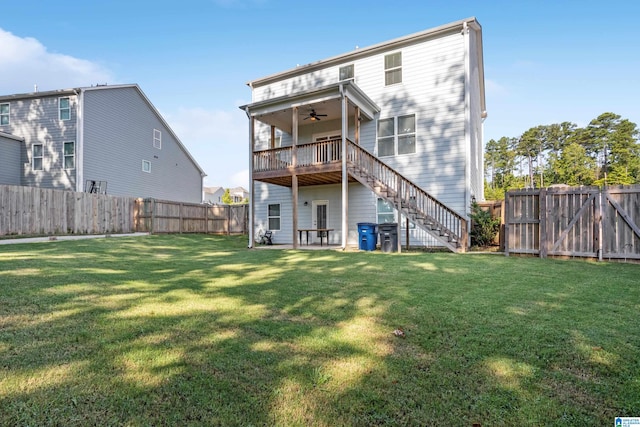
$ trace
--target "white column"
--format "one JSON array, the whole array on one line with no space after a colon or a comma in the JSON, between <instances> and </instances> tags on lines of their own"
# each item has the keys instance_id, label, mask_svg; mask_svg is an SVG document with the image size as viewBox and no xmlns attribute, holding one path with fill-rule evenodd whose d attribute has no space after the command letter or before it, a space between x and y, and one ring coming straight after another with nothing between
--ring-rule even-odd
<instances>
[{"instance_id":1,"label":"white column","mask_svg":"<svg viewBox=\"0 0 640 427\"><path fill-rule=\"evenodd\" d=\"M342 246L343 251L347 247L348 233L348 182L347 159L347 145L348 123L348 97L343 93L342 100L342 145L341 149L342 153Z\"/></svg>"}]
</instances>

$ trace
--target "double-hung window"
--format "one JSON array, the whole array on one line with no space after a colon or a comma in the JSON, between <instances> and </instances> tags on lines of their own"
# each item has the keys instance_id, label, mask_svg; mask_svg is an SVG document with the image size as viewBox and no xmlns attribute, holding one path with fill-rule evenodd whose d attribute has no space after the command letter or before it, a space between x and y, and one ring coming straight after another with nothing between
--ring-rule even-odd
<instances>
[{"instance_id":1,"label":"double-hung window","mask_svg":"<svg viewBox=\"0 0 640 427\"><path fill-rule=\"evenodd\" d=\"M68 97L61 97L63 98L59 98L59 119L62 121L70 120L71 116L70 102L70 98Z\"/></svg>"},{"instance_id":2,"label":"double-hung window","mask_svg":"<svg viewBox=\"0 0 640 427\"><path fill-rule=\"evenodd\" d=\"M154 129L153 132L153 144L154 148L161 149L162 143L161 136L162 134L160 130Z\"/></svg>"},{"instance_id":3,"label":"double-hung window","mask_svg":"<svg viewBox=\"0 0 640 427\"><path fill-rule=\"evenodd\" d=\"M9 125L10 121L10 104L8 103L1 103L0 106L0 125Z\"/></svg>"},{"instance_id":4,"label":"double-hung window","mask_svg":"<svg viewBox=\"0 0 640 427\"><path fill-rule=\"evenodd\" d=\"M381 198L377 198L377 221L379 224L390 223L395 223L395 211L392 203L390 203Z\"/></svg>"},{"instance_id":5,"label":"double-hung window","mask_svg":"<svg viewBox=\"0 0 640 427\"><path fill-rule=\"evenodd\" d=\"M396 52L396 53L385 55L384 59L385 79L385 86L396 84L402 82L402 59L401 52Z\"/></svg>"},{"instance_id":6,"label":"double-hung window","mask_svg":"<svg viewBox=\"0 0 640 427\"><path fill-rule=\"evenodd\" d=\"M281 222L281 216L280 208L281 208L280 204L268 204L268 229L271 230L276 230L274 231L280 230Z\"/></svg>"},{"instance_id":7,"label":"double-hung window","mask_svg":"<svg viewBox=\"0 0 640 427\"><path fill-rule=\"evenodd\" d=\"M416 152L416 123L415 114L378 120L378 136L377 140L378 150L378 156L381 157L405 154L412 154Z\"/></svg>"},{"instance_id":8,"label":"double-hung window","mask_svg":"<svg viewBox=\"0 0 640 427\"><path fill-rule=\"evenodd\" d=\"M339 68L339 81L343 81L353 79L354 77L354 66L355 65L351 64Z\"/></svg>"},{"instance_id":9,"label":"double-hung window","mask_svg":"<svg viewBox=\"0 0 640 427\"><path fill-rule=\"evenodd\" d=\"M43 170L43 144L32 144L32 170L39 171Z\"/></svg>"},{"instance_id":10,"label":"double-hung window","mask_svg":"<svg viewBox=\"0 0 640 427\"><path fill-rule=\"evenodd\" d=\"M63 142L64 169L75 169L75 141Z\"/></svg>"}]
</instances>

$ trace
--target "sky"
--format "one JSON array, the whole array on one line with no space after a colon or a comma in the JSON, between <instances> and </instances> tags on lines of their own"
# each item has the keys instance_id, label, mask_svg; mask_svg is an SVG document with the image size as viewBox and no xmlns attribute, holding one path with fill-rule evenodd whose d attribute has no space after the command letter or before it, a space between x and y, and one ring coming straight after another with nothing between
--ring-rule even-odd
<instances>
[{"instance_id":1,"label":"sky","mask_svg":"<svg viewBox=\"0 0 640 427\"><path fill-rule=\"evenodd\" d=\"M3 2L0 17L0 95L34 92L34 84L41 91L98 85L137 83L207 174L205 186L248 187L248 118L238 107L251 101L248 81L364 47L473 16L482 24L487 112L484 142L504 136L517 137L533 126L571 121L582 127L604 112L613 112L640 125L640 27L636 22L640 12L640 2L635 0L619 1L529 0L367 1L190 0L176 1L105 0L101 2L70 0L63 2L25 0Z\"/></svg>"}]
</instances>

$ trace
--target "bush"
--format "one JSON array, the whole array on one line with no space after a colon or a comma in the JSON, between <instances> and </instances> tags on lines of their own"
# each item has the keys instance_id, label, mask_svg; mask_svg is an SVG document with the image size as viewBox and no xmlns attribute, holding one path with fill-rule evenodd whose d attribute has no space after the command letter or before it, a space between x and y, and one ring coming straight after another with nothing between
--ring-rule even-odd
<instances>
[{"instance_id":1,"label":"bush","mask_svg":"<svg viewBox=\"0 0 640 427\"><path fill-rule=\"evenodd\" d=\"M499 231L500 223L500 218L492 218L490 212L483 210L476 202L472 202L472 211L470 215L472 222L472 226L470 235L472 246L487 246L491 244Z\"/></svg>"}]
</instances>

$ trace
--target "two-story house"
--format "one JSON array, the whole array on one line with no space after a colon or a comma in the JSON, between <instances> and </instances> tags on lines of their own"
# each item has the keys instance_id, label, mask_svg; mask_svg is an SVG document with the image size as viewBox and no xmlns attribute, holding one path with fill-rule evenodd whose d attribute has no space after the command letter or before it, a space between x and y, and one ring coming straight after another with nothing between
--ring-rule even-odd
<instances>
[{"instance_id":1,"label":"two-story house","mask_svg":"<svg viewBox=\"0 0 640 427\"><path fill-rule=\"evenodd\" d=\"M481 26L475 18L470 18L347 53L251 81L252 102L242 107L249 119L251 213L249 247L253 246L257 234L271 229L275 243L292 243L295 248L304 238L299 230L312 229L311 240L327 237L321 230L331 230L328 242L346 247L358 243L358 223L398 223L399 244L422 246L440 245L455 251L465 251L468 245L468 216L472 200L483 198L483 121L486 116Z\"/></svg>"},{"instance_id":2,"label":"two-story house","mask_svg":"<svg viewBox=\"0 0 640 427\"><path fill-rule=\"evenodd\" d=\"M0 156L0 170L11 169L11 177L0 177L0 183L77 191L106 192L112 195L162 199L177 201L200 203L202 198L204 172L144 93L136 84L124 85L100 86L12 95L0 96L0 148L13 156ZM17 163L15 144L20 147ZM19 170L19 180L15 178Z\"/></svg>"}]
</instances>

